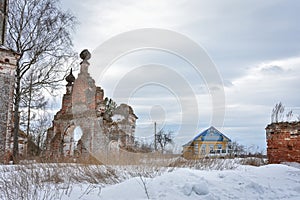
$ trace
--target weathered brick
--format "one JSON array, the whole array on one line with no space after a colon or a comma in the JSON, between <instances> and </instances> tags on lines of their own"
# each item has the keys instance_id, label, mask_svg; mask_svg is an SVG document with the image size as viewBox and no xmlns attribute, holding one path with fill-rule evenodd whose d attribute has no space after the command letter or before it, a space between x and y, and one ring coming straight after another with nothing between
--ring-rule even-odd
<instances>
[{"instance_id":1,"label":"weathered brick","mask_svg":"<svg viewBox=\"0 0 300 200\"><path fill-rule=\"evenodd\" d=\"M114 114L121 115L124 117L124 121L116 122L105 119L102 114L106 111L102 110L104 103L104 91L100 87L96 87L95 82L88 72L89 63L85 59L81 63L81 68L77 78L73 83L72 73L67 78L68 83L66 87L66 94L64 94L62 101L62 107L60 111L58 111L54 117L53 126L48 130L46 142L46 155L53 158L63 156L67 157L88 156L92 154L92 156L96 157L98 152L104 153L108 148L109 143L113 140L120 141L120 146L133 145L134 141L135 122L137 118L133 112L132 108L128 105L122 104L117 108ZM82 132L82 135L79 141L75 141L75 130L79 127Z\"/></svg>"},{"instance_id":2,"label":"weathered brick","mask_svg":"<svg viewBox=\"0 0 300 200\"><path fill-rule=\"evenodd\" d=\"M300 162L300 122L291 122L293 123L285 122L281 122L279 123L273 123L269 125L266 127L267 149L267 155L270 163L293 162Z\"/></svg>"},{"instance_id":3,"label":"weathered brick","mask_svg":"<svg viewBox=\"0 0 300 200\"><path fill-rule=\"evenodd\" d=\"M10 147L10 140L12 132L12 112L14 85L15 78L14 76L16 67L16 63L19 56L15 53L5 48L4 46L0 45L0 102L0 155L1 159L0 162L4 162L4 155L9 151Z\"/></svg>"}]
</instances>

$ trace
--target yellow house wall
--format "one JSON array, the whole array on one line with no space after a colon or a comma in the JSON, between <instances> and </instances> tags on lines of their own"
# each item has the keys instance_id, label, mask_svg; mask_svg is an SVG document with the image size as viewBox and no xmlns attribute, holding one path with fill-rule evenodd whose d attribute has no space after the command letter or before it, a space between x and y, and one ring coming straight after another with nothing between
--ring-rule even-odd
<instances>
[{"instance_id":1,"label":"yellow house wall","mask_svg":"<svg viewBox=\"0 0 300 200\"><path fill-rule=\"evenodd\" d=\"M222 146L222 150L225 150L228 144L228 142L227 140L221 141L205 141L198 140L194 141L194 146L190 146L184 147L183 152L183 157L189 159L195 159L200 158L210 153L210 145L213 145L214 148L212 149L216 150L218 149L218 145L221 144ZM203 144L206 145L205 152L205 154L201 154L202 147L201 149L201 147ZM195 151L195 144L198 144L198 155Z\"/></svg>"},{"instance_id":2,"label":"yellow house wall","mask_svg":"<svg viewBox=\"0 0 300 200\"><path fill-rule=\"evenodd\" d=\"M226 140L226 142L224 141L217 141L219 142L213 141L201 141L197 142L199 146L199 153L201 153L201 145L206 145L206 149L205 149L206 154L210 153L210 145L213 145L213 149L216 150L218 149L218 145L222 144L220 145L222 145L222 149L226 149L226 147L228 143Z\"/></svg>"},{"instance_id":3,"label":"yellow house wall","mask_svg":"<svg viewBox=\"0 0 300 200\"><path fill-rule=\"evenodd\" d=\"M188 147L184 147L183 152L183 157L188 159L192 159L194 155L194 148L191 146L186 146Z\"/></svg>"}]
</instances>

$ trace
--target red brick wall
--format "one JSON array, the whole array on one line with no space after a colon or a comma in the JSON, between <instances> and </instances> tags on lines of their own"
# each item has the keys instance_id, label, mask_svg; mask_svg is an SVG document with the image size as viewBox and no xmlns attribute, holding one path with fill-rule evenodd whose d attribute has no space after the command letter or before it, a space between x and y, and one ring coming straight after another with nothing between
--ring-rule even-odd
<instances>
[{"instance_id":1,"label":"red brick wall","mask_svg":"<svg viewBox=\"0 0 300 200\"><path fill-rule=\"evenodd\" d=\"M95 110L96 108L96 90L95 81L92 79L88 73L79 73L78 76L73 85L72 97L73 111L78 106L80 107L80 110L75 110L79 112L87 110Z\"/></svg>"},{"instance_id":2,"label":"red brick wall","mask_svg":"<svg viewBox=\"0 0 300 200\"><path fill-rule=\"evenodd\" d=\"M267 147L267 154L269 162L270 163L293 162L299 162L300 164L300 122L295 122L291 123L285 122L281 122L279 123L273 123L269 125L266 127Z\"/></svg>"},{"instance_id":3,"label":"red brick wall","mask_svg":"<svg viewBox=\"0 0 300 200\"><path fill-rule=\"evenodd\" d=\"M72 105L72 95L70 94L64 94L62 102L61 114L63 115L67 113L71 113Z\"/></svg>"}]
</instances>

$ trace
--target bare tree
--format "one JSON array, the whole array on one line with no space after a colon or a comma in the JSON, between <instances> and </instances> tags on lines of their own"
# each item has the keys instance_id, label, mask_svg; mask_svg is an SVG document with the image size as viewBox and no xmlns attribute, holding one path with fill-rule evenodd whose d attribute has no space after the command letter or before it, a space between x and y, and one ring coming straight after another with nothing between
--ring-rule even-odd
<instances>
[{"instance_id":1,"label":"bare tree","mask_svg":"<svg viewBox=\"0 0 300 200\"><path fill-rule=\"evenodd\" d=\"M283 119L283 115L285 108L281 102L280 102L276 104L272 111L271 120L272 123L277 123L281 120Z\"/></svg>"},{"instance_id":2,"label":"bare tree","mask_svg":"<svg viewBox=\"0 0 300 200\"><path fill-rule=\"evenodd\" d=\"M38 111L36 120L34 122L31 127L31 137L30 137L32 141L36 146L37 152L35 152L35 155L39 155L41 151L43 151L45 147L44 145L48 128L50 127L52 122L50 114L48 113L44 110L43 110L39 112Z\"/></svg>"},{"instance_id":3,"label":"bare tree","mask_svg":"<svg viewBox=\"0 0 300 200\"><path fill-rule=\"evenodd\" d=\"M247 154L246 153L246 148L245 146L238 143L238 142L235 141L231 143L230 148L232 151L232 152L235 156L239 156Z\"/></svg>"},{"instance_id":4,"label":"bare tree","mask_svg":"<svg viewBox=\"0 0 300 200\"><path fill-rule=\"evenodd\" d=\"M47 100L43 94L43 90L33 90L33 88L32 83L33 83L35 79L33 71L23 78L22 83L24 85L24 89L29 90L27 91L23 91L22 94L22 98L20 102L20 127L25 131L27 136L30 136L31 132L31 120L35 120L36 116L37 116L35 111L39 110L44 111L47 104Z\"/></svg>"},{"instance_id":5,"label":"bare tree","mask_svg":"<svg viewBox=\"0 0 300 200\"><path fill-rule=\"evenodd\" d=\"M43 91L39 90L33 90L32 87L33 77L32 72L28 77L24 77L23 82L28 85L29 92L23 95L20 104L20 129L24 130L27 136L28 140L28 156L35 156L39 155L41 150L43 146L43 142L44 142L47 130L51 125L51 119L50 114L45 110L48 105L48 101L43 94Z\"/></svg>"},{"instance_id":6,"label":"bare tree","mask_svg":"<svg viewBox=\"0 0 300 200\"><path fill-rule=\"evenodd\" d=\"M21 100L24 94L30 91L22 81L31 70L36 78L30 85L32 90L39 90L46 89L51 93L61 85L57 84L63 79L66 73L66 60L74 56L70 34L75 24L75 19L73 15L60 9L58 5L58 0L14 0L9 2L8 21L7 20L8 33L6 43L11 49L17 52L20 56L17 62L15 77L14 110L14 127L13 136L14 140L13 151L13 155L15 159L18 154L18 142L19 120L19 108Z\"/></svg>"},{"instance_id":7,"label":"bare tree","mask_svg":"<svg viewBox=\"0 0 300 200\"><path fill-rule=\"evenodd\" d=\"M147 153L149 153L153 151L154 150L153 145L154 147L153 143L149 142L151 143L147 143L146 141L141 141L135 140L134 144L134 148L140 152Z\"/></svg>"},{"instance_id":8,"label":"bare tree","mask_svg":"<svg viewBox=\"0 0 300 200\"><path fill-rule=\"evenodd\" d=\"M164 153L165 149L168 144L172 144L173 142L173 137L172 133L174 132L170 131L166 132L162 129L156 134L155 138L156 142L160 147L162 153Z\"/></svg>"},{"instance_id":9,"label":"bare tree","mask_svg":"<svg viewBox=\"0 0 300 200\"><path fill-rule=\"evenodd\" d=\"M286 115L286 120L287 122L291 121L291 120L293 116L293 112L291 109Z\"/></svg>"}]
</instances>

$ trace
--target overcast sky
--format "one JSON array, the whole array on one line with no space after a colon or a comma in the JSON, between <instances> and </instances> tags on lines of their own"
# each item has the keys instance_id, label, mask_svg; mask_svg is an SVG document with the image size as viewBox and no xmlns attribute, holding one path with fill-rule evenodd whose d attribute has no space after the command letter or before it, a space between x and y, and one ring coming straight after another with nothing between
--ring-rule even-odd
<instances>
[{"instance_id":1,"label":"overcast sky","mask_svg":"<svg viewBox=\"0 0 300 200\"><path fill-rule=\"evenodd\" d=\"M185 36L199 45L211 60L222 79L225 97L225 112L224 125L217 127L233 140L250 147L254 145L262 149L266 149L265 134L265 127L270 121L271 111L275 104L280 101L285 105L287 110L293 109L295 115L300 114L300 91L299 87L300 73L300 2L291 0L250 1L230 0L208 1L191 0L137 1L130 0L118 1L87 0L83 1L63 0L62 4L64 8L70 10L78 19L79 23L73 36L75 49L79 52L87 47L92 53L92 57L102 58L94 50L113 37L128 31L144 28L166 29ZM177 55L155 49L142 49L129 53L115 60L106 70L104 74L92 78L105 90L105 96L113 97L116 90L126 88L135 88L129 94L125 94L138 117L136 135L141 136L150 136L153 131L153 121L157 121L159 129L164 126L166 130L172 130L176 132L181 129L184 133L177 134L176 139L179 145L190 140L197 134L210 126L213 113L212 90L208 86L206 78L196 73L191 65Z\"/></svg>"}]
</instances>

